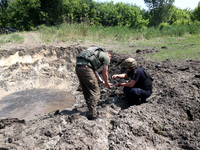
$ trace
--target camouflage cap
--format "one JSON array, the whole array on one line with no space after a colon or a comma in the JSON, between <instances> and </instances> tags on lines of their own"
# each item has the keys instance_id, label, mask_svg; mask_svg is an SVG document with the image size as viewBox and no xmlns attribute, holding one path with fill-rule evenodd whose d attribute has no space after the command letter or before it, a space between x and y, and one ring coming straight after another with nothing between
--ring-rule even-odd
<instances>
[{"instance_id":1,"label":"camouflage cap","mask_svg":"<svg viewBox=\"0 0 200 150\"><path fill-rule=\"evenodd\" d=\"M128 58L121 64L125 67L130 68L137 66L137 63L135 59L133 58Z\"/></svg>"}]
</instances>

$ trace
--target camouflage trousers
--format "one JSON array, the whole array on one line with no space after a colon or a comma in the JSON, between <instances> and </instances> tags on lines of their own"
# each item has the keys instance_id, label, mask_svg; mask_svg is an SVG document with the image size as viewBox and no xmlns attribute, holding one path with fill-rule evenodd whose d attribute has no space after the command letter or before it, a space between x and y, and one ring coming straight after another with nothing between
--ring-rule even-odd
<instances>
[{"instance_id":1,"label":"camouflage trousers","mask_svg":"<svg viewBox=\"0 0 200 150\"><path fill-rule=\"evenodd\" d=\"M77 65L76 68L76 73L78 77L80 83L81 89L82 87L83 94L87 104L88 108L89 111L88 116L92 117L96 117L97 115L97 104L100 97L100 90L98 84L98 82L93 70L88 66L86 65Z\"/></svg>"}]
</instances>

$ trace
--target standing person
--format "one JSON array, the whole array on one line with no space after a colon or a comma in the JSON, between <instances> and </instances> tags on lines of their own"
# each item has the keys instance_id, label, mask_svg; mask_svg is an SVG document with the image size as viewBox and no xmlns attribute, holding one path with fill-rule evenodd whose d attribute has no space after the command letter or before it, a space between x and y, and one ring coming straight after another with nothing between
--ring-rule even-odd
<instances>
[{"instance_id":1,"label":"standing person","mask_svg":"<svg viewBox=\"0 0 200 150\"><path fill-rule=\"evenodd\" d=\"M96 110L97 103L100 97L100 90L99 88L97 79L104 85L109 88L111 88L110 84L108 80L108 67L110 64L111 55L109 52L105 52L105 51L98 47L90 47L89 49L85 50L78 55L77 58L76 67L76 71L83 93L85 99L89 110L88 117L89 120L94 120L99 118L97 112L97 108ZM103 66L103 70L102 74L103 80L102 79L99 75L96 70L100 68L102 66Z\"/></svg>"},{"instance_id":2,"label":"standing person","mask_svg":"<svg viewBox=\"0 0 200 150\"><path fill-rule=\"evenodd\" d=\"M133 58L127 58L122 64L127 70L128 72L124 74L117 74L112 76L113 80L115 78L119 78L123 79L126 78L130 78L130 81L127 83L121 83L116 81L115 84L116 87L123 86L124 88L123 90L128 99L129 100L133 103L138 105L144 102L146 102L146 98L150 97L152 93L152 81L153 81L149 74L142 68L137 66L137 63L135 59Z\"/></svg>"}]
</instances>

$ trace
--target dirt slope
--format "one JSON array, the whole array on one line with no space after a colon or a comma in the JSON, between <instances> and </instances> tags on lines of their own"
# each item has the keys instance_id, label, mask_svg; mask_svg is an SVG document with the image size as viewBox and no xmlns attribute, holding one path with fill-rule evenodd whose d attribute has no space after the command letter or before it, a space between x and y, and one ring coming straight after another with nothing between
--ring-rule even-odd
<instances>
[{"instance_id":1,"label":"dirt slope","mask_svg":"<svg viewBox=\"0 0 200 150\"><path fill-rule=\"evenodd\" d=\"M109 75L110 79L113 74L122 72L121 64L125 58L132 56L137 60L139 65L146 69L152 76L154 80L154 91L148 102L140 105L130 105L124 96L122 91L122 87L118 88L107 89L100 84L101 90L101 97L99 101L98 108L99 112L103 119L92 121L87 120L87 108L78 84L74 70L75 64L75 58L78 53L86 48L82 46L72 46L65 47L49 47L45 46L29 49L17 49L0 51L0 58L5 62L1 62L0 73L0 92L6 95L12 92L25 91L43 86L45 88L57 88L73 94L76 99L76 102L73 107L44 114L40 114L30 118L25 119L15 118L0 118L0 149L82 149L103 150L107 149L114 150L122 149L124 150L128 149L147 150L165 150L174 149L179 150L186 149L195 150L200 149L200 61L188 60L184 62L177 63L166 60L162 62L148 61L141 57L140 53L126 54L114 54L113 59L109 68ZM14 55L18 58L18 62L4 61Z\"/></svg>"}]
</instances>

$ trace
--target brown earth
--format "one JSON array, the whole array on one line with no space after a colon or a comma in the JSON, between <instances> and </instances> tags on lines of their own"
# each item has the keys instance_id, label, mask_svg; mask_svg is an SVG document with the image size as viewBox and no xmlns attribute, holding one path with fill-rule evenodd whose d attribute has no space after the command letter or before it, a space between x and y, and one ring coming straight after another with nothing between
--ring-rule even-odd
<instances>
[{"instance_id":1,"label":"brown earth","mask_svg":"<svg viewBox=\"0 0 200 150\"><path fill-rule=\"evenodd\" d=\"M141 50L130 54L122 54L114 53L109 70L110 81L113 74L119 73L124 71L120 64L128 57L135 57L139 65L148 70L154 80L153 83L154 88L152 96L148 100L148 102L140 105L130 105L124 96L122 91L122 87L109 89L99 84L101 91L101 97L98 104L98 109L100 116L104 119L100 119L93 121L87 120L87 107L81 91L80 92L78 81L75 72L75 59L78 53L92 44L83 45L79 44L71 45L59 44L54 46L50 45L45 46L37 41L36 45L17 45L15 47L8 45L2 45L0 53L0 118L0 150L20 149L62 149L66 149L119 150L129 150L170 150L174 149L179 150L200 150L200 61L188 60L182 62L160 61L152 61L146 60L141 56L146 52L158 52L158 50L152 49ZM54 102L59 101L55 105L56 110L48 112L40 112L38 107L47 103L43 102L50 98ZM58 104L63 105L63 101L59 100L60 97L69 103L67 108L63 108ZM25 118L5 117L14 114L19 114ZM37 115L29 116L26 108ZM16 106L20 109L15 110ZM104 48L109 49L105 46Z\"/></svg>"}]
</instances>

